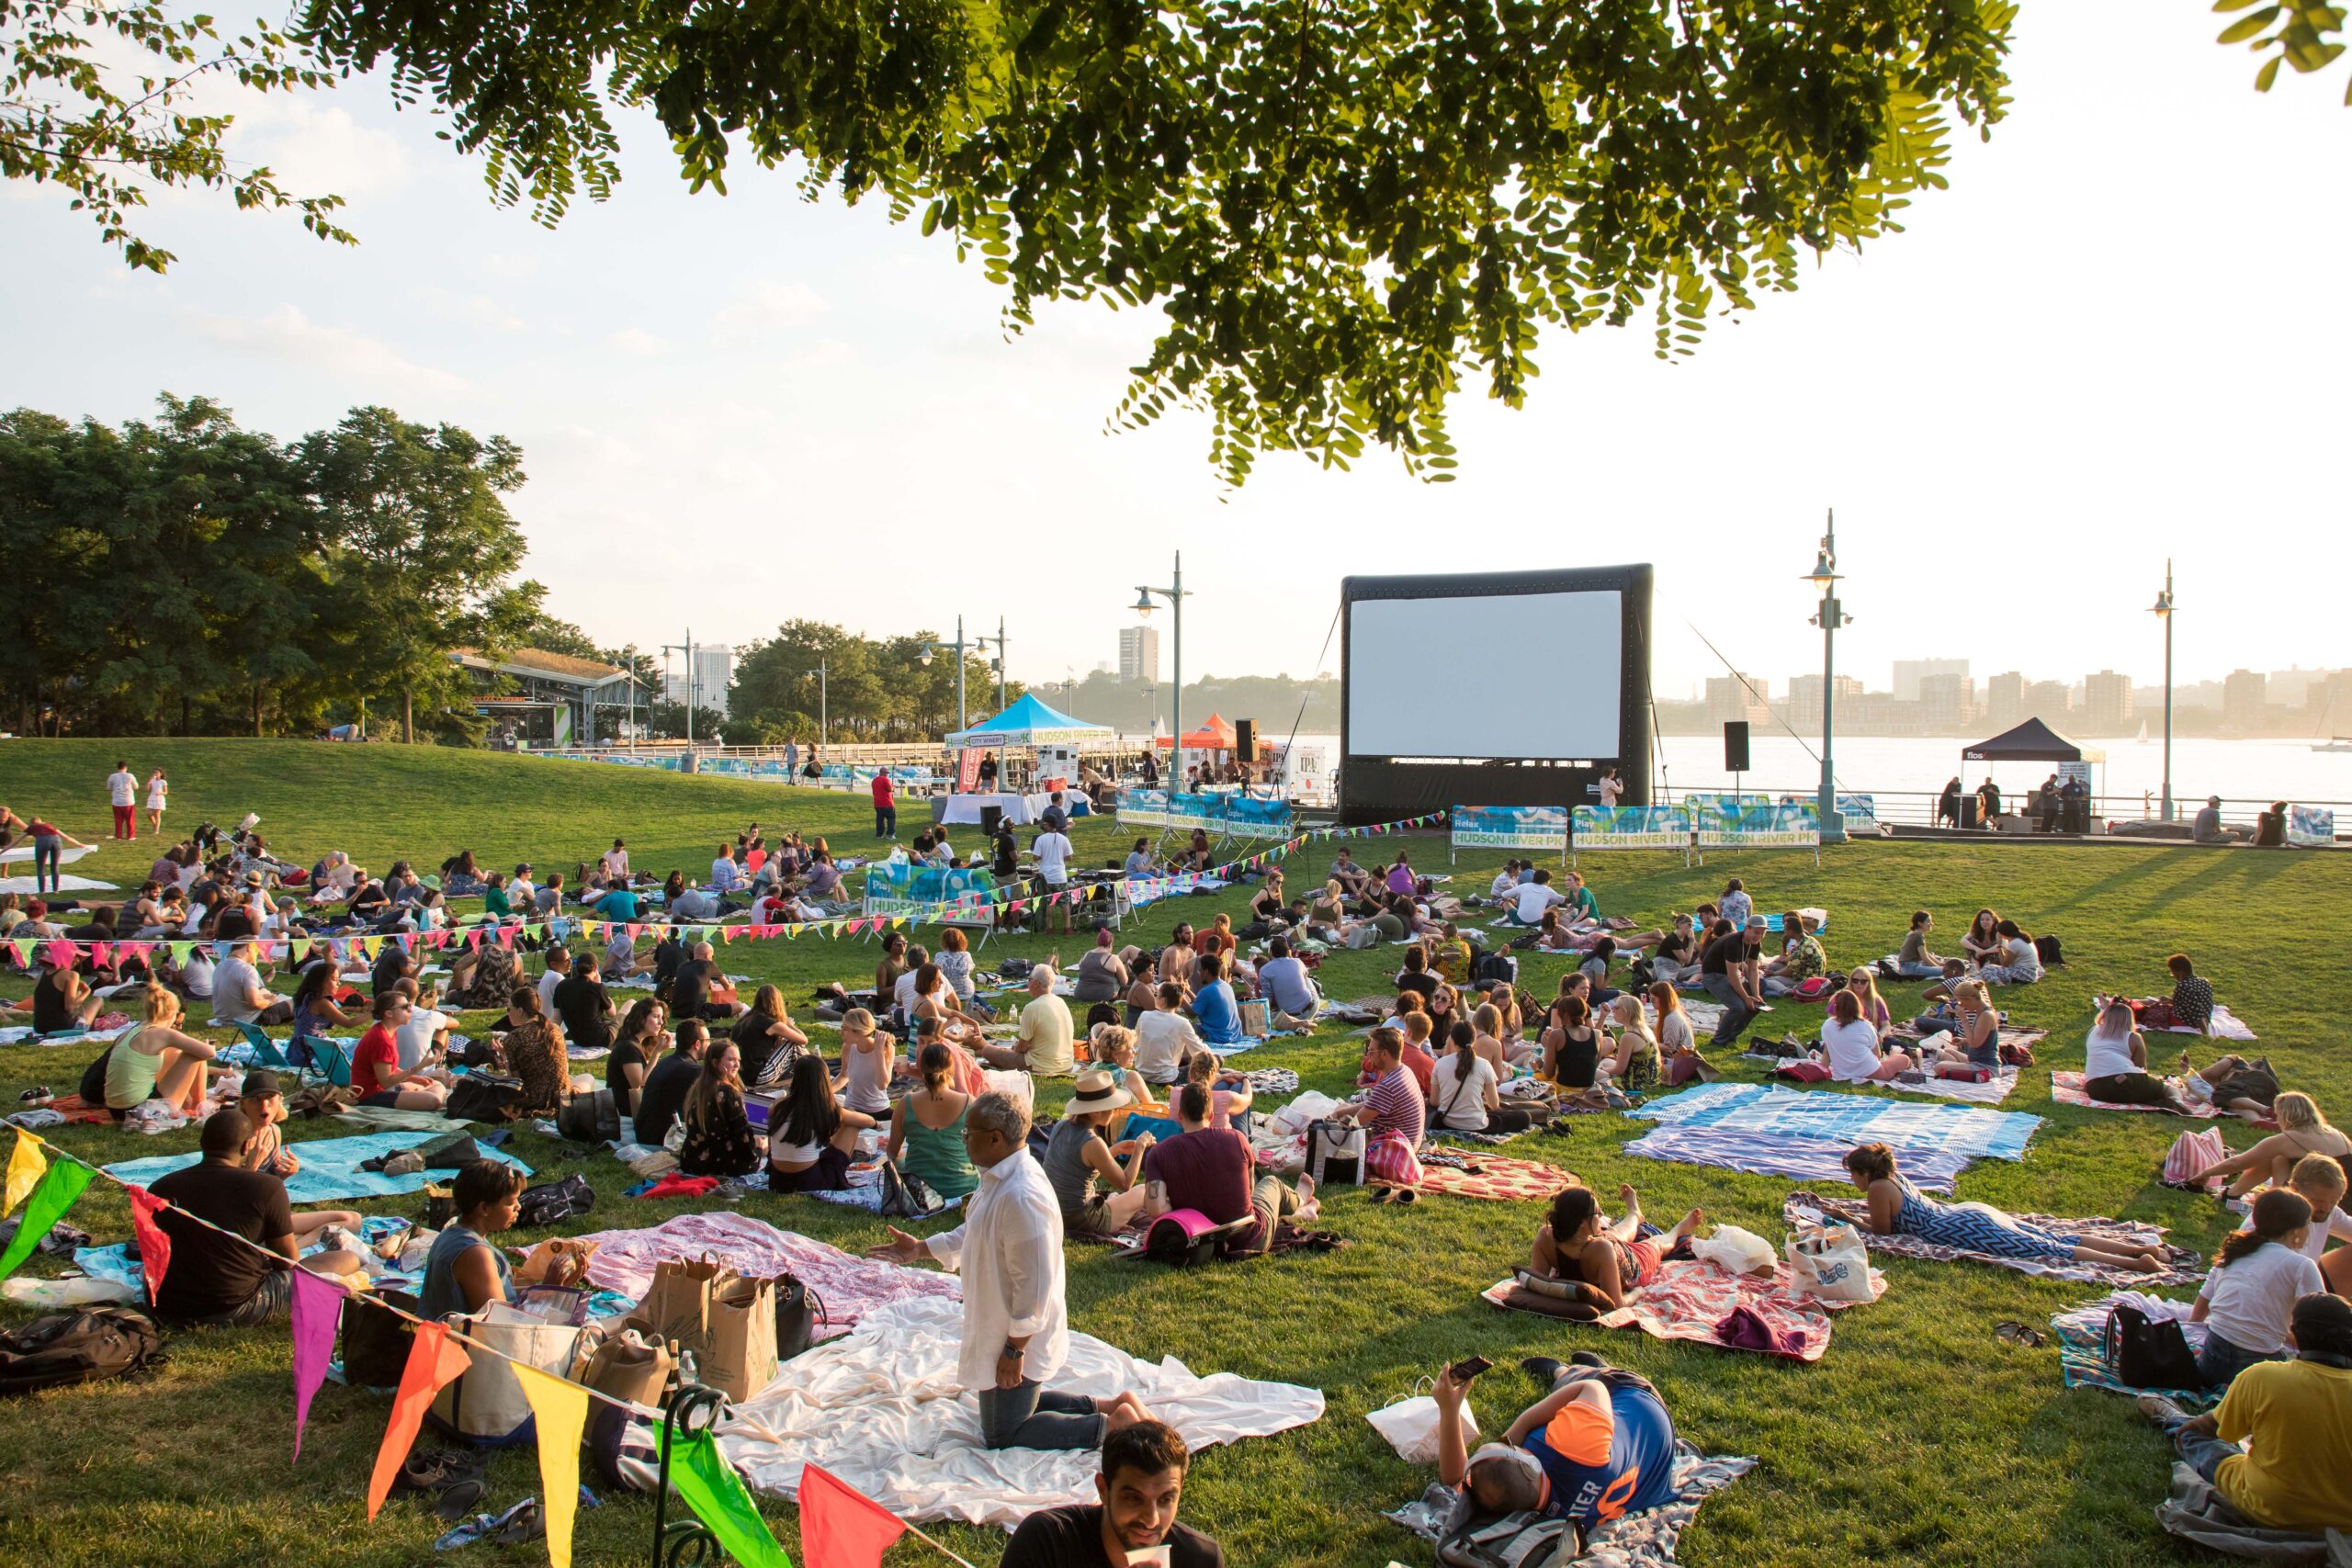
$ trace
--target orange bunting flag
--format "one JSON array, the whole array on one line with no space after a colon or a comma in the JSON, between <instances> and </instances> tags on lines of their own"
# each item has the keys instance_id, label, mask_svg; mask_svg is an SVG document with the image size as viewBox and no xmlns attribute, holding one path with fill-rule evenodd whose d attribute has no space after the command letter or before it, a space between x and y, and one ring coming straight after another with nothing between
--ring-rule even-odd
<instances>
[{"instance_id":1,"label":"orange bunting flag","mask_svg":"<svg viewBox=\"0 0 2352 1568\"><path fill-rule=\"evenodd\" d=\"M414 1441L425 1412L438 1391L468 1370L471 1359L441 1323L428 1322L418 1325L393 1403L391 1416L373 1468L368 1492L368 1517L372 1520L379 1512Z\"/></svg>"}]
</instances>

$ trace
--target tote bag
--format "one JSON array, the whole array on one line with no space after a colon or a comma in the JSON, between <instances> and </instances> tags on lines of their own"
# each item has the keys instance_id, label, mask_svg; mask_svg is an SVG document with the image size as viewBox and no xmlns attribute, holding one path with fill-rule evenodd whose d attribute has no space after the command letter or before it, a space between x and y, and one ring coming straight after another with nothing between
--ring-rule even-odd
<instances>
[{"instance_id":1,"label":"tote bag","mask_svg":"<svg viewBox=\"0 0 2352 1568\"><path fill-rule=\"evenodd\" d=\"M430 1409L435 1427L479 1446L503 1447L529 1440L534 1435L533 1414L515 1372L499 1357L475 1355L468 1371L440 1391ZM477 1314L455 1320L458 1332L503 1356L560 1378L569 1376L582 1331L576 1326L545 1322L494 1301Z\"/></svg>"}]
</instances>

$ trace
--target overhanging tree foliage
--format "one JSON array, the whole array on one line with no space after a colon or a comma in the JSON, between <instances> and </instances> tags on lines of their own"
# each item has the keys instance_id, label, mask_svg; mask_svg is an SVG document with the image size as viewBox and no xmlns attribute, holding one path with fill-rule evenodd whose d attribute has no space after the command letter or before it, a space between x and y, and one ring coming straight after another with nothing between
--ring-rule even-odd
<instances>
[{"instance_id":1,"label":"overhanging tree foliage","mask_svg":"<svg viewBox=\"0 0 2352 1568\"><path fill-rule=\"evenodd\" d=\"M601 199L619 177L615 107L650 107L672 139L688 182L720 188L734 159L799 168L808 192L884 197L895 216L949 231L1009 293L1007 325L1019 330L1043 300L1093 298L1163 312L1163 331L1118 405L1117 423L1142 425L1182 405L1214 416L1213 464L1238 484L1262 450L1295 450L1343 466L1376 441L1433 479L1453 467L1445 408L1467 377L1515 407L1534 374L1538 329L1653 321L1660 355L1689 353L1710 316L1795 286L1806 256L1889 233L1913 194L1939 185L1955 121L1987 129L2004 111L2011 0L849 0L707 6L689 0L547 0L496 8L382 0L311 0L302 31L322 60L345 73L390 64L398 94L440 105L459 149L483 153L494 196L554 223L581 192Z\"/></svg>"}]
</instances>

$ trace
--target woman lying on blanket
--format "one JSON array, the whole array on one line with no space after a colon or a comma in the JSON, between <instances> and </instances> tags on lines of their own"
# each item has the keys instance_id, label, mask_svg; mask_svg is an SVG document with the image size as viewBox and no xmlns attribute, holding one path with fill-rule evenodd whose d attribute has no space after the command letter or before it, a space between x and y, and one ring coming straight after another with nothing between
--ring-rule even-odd
<instances>
[{"instance_id":1,"label":"woman lying on blanket","mask_svg":"<svg viewBox=\"0 0 2352 1568\"><path fill-rule=\"evenodd\" d=\"M2194 1066L2189 1051L2183 1049L2179 1064L2190 1100L2205 1100L2218 1111L2261 1122L2273 1121L2275 1104L2280 1090L2267 1058L2255 1060L2230 1054L2218 1058L2200 1070Z\"/></svg>"},{"instance_id":2,"label":"woman lying on blanket","mask_svg":"<svg viewBox=\"0 0 2352 1568\"><path fill-rule=\"evenodd\" d=\"M2197 1173L2195 1179L2199 1184L2215 1177L2235 1177L2228 1195L2242 1197L2267 1185L2285 1185L2295 1163L2309 1154L2322 1154L2342 1162L2352 1158L2352 1140L2325 1121L2315 1102L2307 1095L2291 1090L2277 1095L2274 1108L2280 1131L2263 1139L2244 1153L2217 1163Z\"/></svg>"},{"instance_id":3,"label":"woman lying on blanket","mask_svg":"<svg viewBox=\"0 0 2352 1568\"><path fill-rule=\"evenodd\" d=\"M1544 951L1591 953L1604 942L1611 943L1611 955L1627 954L1638 957L1642 951L1664 941L1669 933L1661 928L1640 931L1615 932L1598 923L1575 930L1563 921L1561 908L1547 909L1538 921L1537 946Z\"/></svg>"},{"instance_id":4,"label":"woman lying on blanket","mask_svg":"<svg viewBox=\"0 0 2352 1568\"><path fill-rule=\"evenodd\" d=\"M2118 996L2106 1000L2086 1043L2085 1091L2092 1100L2113 1104L2147 1105L2181 1116L2194 1113L2165 1079L2148 1073L2145 1045L2128 1000Z\"/></svg>"},{"instance_id":5,"label":"woman lying on blanket","mask_svg":"<svg viewBox=\"0 0 2352 1568\"><path fill-rule=\"evenodd\" d=\"M1868 1229L1875 1235L1911 1235L1929 1244L2005 1258L2075 1261L2146 1272L2160 1271L2168 1262L2168 1251L2158 1243L2141 1247L2120 1242L2076 1240L2023 1225L2005 1212L1979 1202L1946 1203L1928 1198L1899 1173L1892 1149L1874 1142L1851 1149L1843 1160L1854 1186L1865 1195L1869 1208Z\"/></svg>"},{"instance_id":6,"label":"woman lying on blanket","mask_svg":"<svg viewBox=\"0 0 2352 1568\"><path fill-rule=\"evenodd\" d=\"M1619 1188L1624 1216L1613 1225L1605 1221L1593 1190L1580 1184L1571 1186L1554 1198L1549 1222L1539 1229L1533 1241L1530 1270L1536 1280L1565 1281L1580 1287L1575 1293L1589 1304L1609 1311L1623 1306L1626 1293L1656 1279L1663 1256L1703 1224L1703 1212L1694 1209L1670 1232L1643 1239L1639 1235L1642 1216L1636 1191L1630 1183Z\"/></svg>"}]
</instances>

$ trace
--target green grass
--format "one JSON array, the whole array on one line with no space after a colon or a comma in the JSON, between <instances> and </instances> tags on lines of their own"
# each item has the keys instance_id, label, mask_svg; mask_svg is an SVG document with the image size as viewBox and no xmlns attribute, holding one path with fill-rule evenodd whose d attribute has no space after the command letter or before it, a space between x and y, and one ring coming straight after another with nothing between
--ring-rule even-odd
<instances>
[{"instance_id":1,"label":"green grass","mask_svg":"<svg viewBox=\"0 0 2352 1568\"><path fill-rule=\"evenodd\" d=\"M2004 1348L1990 1331L2003 1318L2035 1322L2094 1292L1989 1269L1889 1260L1886 1299L1841 1315L1827 1359L1811 1368L1490 1311L1475 1295L1522 1256L1539 1209L1435 1197L1399 1212L1349 1192L1329 1203L1329 1222L1356 1244L1342 1253L1183 1272L1137 1268L1083 1247L1069 1251L1072 1323L1137 1355L1321 1387L1330 1407L1317 1426L1199 1456L1182 1511L1246 1565L1428 1563L1430 1551L1377 1517L1428 1479L1394 1457L1363 1418L1446 1360L1475 1349L1498 1362L1473 1403L1497 1427L1526 1390L1510 1364L1521 1355L1591 1347L1657 1381L1685 1435L1709 1450L1759 1455L1760 1468L1708 1505L1681 1549L1691 1565L1847 1562L2132 1564L2179 1558L2149 1515L2165 1492L2168 1450L2118 1396L2062 1390L2055 1349ZM2343 1111L2352 1077L2333 1045L2352 987L2324 938L2352 916L2352 858L2150 848L1867 843L1824 855L1749 853L1689 871L1668 854L1585 860L1606 909L1647 920L1714 893L1727 871L1745 875L1761 908L1826 906L1832 959L1854 962L1892 949L1913 907L1933 908L1949 941L1980 903L2063 936L2072 966L2005 998L2017 1017L2054 1032L2007 1107L2047 1117L2022 1163L1986 1162L1962 1179L1962 1195L2022 1209L2152 1218L2199 1248L2216 1245L2227 1224L2211 1201L2161 1189L2154 1172L2177 1122L2051 1105L2049 1068L2079 1066L2088 997L2098 988L2157 989L2163 953L2188 947L2291 1085ZM58 1562L410 1564L428 1561L435 1522L405 1502L366 1523L361 1495L389 1402L330 1385L314 1406L300 1466L290 1469L289 1357L283 1329L175 1333L156 1375L17 1402L0 1413L0 1531L10 1561ZM96 841L107 831L102 781L117 754L173 771L175 827L258 811L274 846L301 863L337 846L379 870L400 852L425 862L469 846L484 863L570 866L625 834L639 869L696 868L751 818L825 833L844 852L869 841L863 801L752 784L442 750L271 742L17 742L0 746L0 801ZM1691 1206L1775 1237L1788 1180L1645 1162L1619 1152L1644 1124L1606 1116L1577 1119L1572 1137L1521 1139L1509 1153L1566 1165L1605 1191L1633 1179L1656 1215ZM811 983L870 973L867 945L807 941L733 945L725 964L803 996ZM649 1503L626 1497L581 1517L582 1563L642 1562L651 1527ZM1307 1086L1340 1093L1354 1071L1356 1041L1329 1030L1255 1052L1249 1065L1295 1066ZM759 1196L746 1212L852 1249L880 1239L879 1226L813 1201ZM605 1201L571 1230L655 1223L686 1208L620 1199L628 1173L605 1159L582 1167ZM0 1100L35 1081L70 1088L87 1051L0 1048ZM75 1126L59 1142L97 1161L192 1148L194 1129L154 1138ZM1334 955L1324 973L1334 996L1378 992L1395 953ZM146 839L86 858L74 871L135 884L154 849ZM120 1192L100 1184L74 1216L104 1241L129 1235ZM495 1461L492 1501L503 1505L537 1490L527 1450ZM515 1148L546 1177L564 1172L551 1142L524 1132ZM994 1562L993 1533L949 1529L944 1536L977 1563ZM1107 820L1073 835L1089 860L1125 848ZM540 1549L473 1548L467 1561L540 1562ZM1533 958L1526 983L1546 995L1564 959ZM1242 904L1234 893L1183 903L1186 919ZM1443 839L1418 836L1414 860L1442 870ZM1499 855L1464 859L1464 884L1486 882ZM1075 944L1023 937L1001 949L1026 956ZM796 1549L790 1507L767 1504L781 1538ZM2310 951L2281 940L2289 927L2324 934ZM1297 865L1319 873L1331 849L1317 844ZM932 1559L910 1542L890 1562Z\"/></svg>"}]
</instances>

